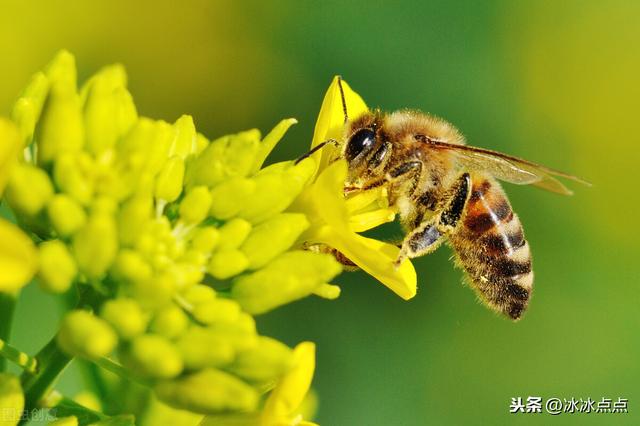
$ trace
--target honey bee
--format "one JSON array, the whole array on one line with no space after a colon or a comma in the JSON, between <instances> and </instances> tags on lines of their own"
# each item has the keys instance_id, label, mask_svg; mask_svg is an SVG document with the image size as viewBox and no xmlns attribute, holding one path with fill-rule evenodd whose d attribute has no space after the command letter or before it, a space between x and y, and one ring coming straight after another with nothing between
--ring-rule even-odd
<instances>
[{"instance_id":1,"label":"honey bee","mask_svg":"<svg viewBox=\"0 0 640 426\"><path fill-rule=\"evenodd\" d=\"M348 161L348 175L345 185L345 193L383 186L387 189L389 203L397 208L401 223L406 233L396 262L429 254L446 242L453 248L456 265L462 268L480 299L491 308L515 320L519 319L526 309L532 292L533 276L531 251L518 216L514 212L498 180L519 184L529 184L566 196L573 193L553 176L558 176L589 185L588 183L574 176L502 153L466 145L462 134L451 124L439 118L417 111L400 111L389 113L378 111L368 112L350 122L343 96L343 105L345 116L345 131L343 140L338 142L341 157Z\"/></svg>"}]
</instances>

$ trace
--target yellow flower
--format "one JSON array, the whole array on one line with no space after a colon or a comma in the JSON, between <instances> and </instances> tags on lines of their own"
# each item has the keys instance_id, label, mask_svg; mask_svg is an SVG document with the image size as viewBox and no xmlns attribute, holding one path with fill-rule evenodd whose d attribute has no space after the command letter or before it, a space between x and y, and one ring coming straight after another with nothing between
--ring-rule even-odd
<instances>
[{"instance_id":1,"label":"yellow flower","mask_svg":"<svg viewBox=\"0 0 640 426\"><path fill-rule=\"evenodd\" d=\"M321 143L331 139L339 141L342 139L345 123L345 119L344 108L346 107L350 120L357 118L369 110L362 98L355 92L350 87L344 80L337 76L333 80L323 100L314 131L311 148L314 148ZM336 153L337 147L330 145L321 150L316 152L313 156L320 169L325 168L330 160ZM344 106L342 101L344 94Z\"/></svg>"},{"instance_id":2,"label":"yellow flower","mask_svg":"<svg viewBox=\"0 0 640 426\"><path fill-rule=\"evenodd\" d=\"M267 398L260 413L230 415L208 416L203 419L199 426L312 426L317 424L303 419L304 400L308 393L312 382L315 368L315 344L311 342L302 342L294 348L292 356L293 360L291 367L287 373L282 376Z\"/></svg>"},{"instance_id":3,"label":"yellow flower","mask_svg":"<svg viewBox=\"0 0 640 426\"><path fill-rule=\"evenodd\" d=\"M314 423L303 420L299 410L310 388L315 368L315 344L311 342L302 342L295 347L293 353L293 365L289 372L282 377L267 399L261 417L261 426L314 425Z\"/></svg>"},{"instance_id":4,"label":"yellow flower","mask_svg":"<svg viewBox=\"0 0 640 426\"><path fill-rule=\"evenodd\" d=\"M405 300L416 295L416 273L410 261L405 259L398 268L394 265L399 253L399 248L391 244L358 235L357 232L362 232L394 219L396 211L386 204L386 191L382 188L359 192L346 199L343 194L343 187L347 172L347 163L343 159L332 161L337 155L335 147L329 145L313 154L313 157L320 166L314 182L306 188L294 203L291 210L305 212L311 223L310 229L302 236L304 240L313 243L321 243L338 250L359 267L377 279ZM312 148L329 139L342 140L345 122L339 78L335 77L324 99L317 122L312 143ZM346 106L350 119L356 118L367 110L365 103L345 82L341 81Z\"/></svg>"},{"instance_id":5,"label":"yellow flower","mask_svg":"<svg viewBox=\"0 0 640 426\"><path fill-rule=\"evenodd\" d=\"M37 264L37 257L35 248L31 240L16 226L0 218L0 272L0 292L15 292L31 280L35 272ZM9 176L11 169L17 161L17 157L22 144L18 131L14 124L7 120L0 118L0 197L1 197Z\"/></svg>"}]
</instances>

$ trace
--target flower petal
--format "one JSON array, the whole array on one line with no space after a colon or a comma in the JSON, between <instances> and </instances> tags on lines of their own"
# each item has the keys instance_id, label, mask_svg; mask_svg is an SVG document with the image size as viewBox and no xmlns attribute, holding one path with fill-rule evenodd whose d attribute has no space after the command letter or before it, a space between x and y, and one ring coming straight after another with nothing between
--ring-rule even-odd
<instances>
[{"instance_id":1,"label":"flower petal","mask_svg":"<svg viewBox=\"0 0 640 426\"><path fill-rule=\"evenodd\" d=\"M393 221L395 219L396 211L387 207L386 209L380 209L351 216L349 220L350 229L355 232L363 232L376 227L385 223Z\"/></svg>"},{"instance_id":2,"label":"flower petal","mask_svg":"<svg viewBox=\"0 0 640 426\"><path fill-rule=\"evenodd\" d=\"M397 268L394 263L398 256L400 249L393 245L359 235L353 232L339 232L327 226L317 231L315 237L317 242L324 243L338 250L359 267L369 274L373 276L402 298L408 300L415 296L417 288L417 279L415 270L411 262L407 258Z\"/></svg>"},{"instance_id":3,"label":"flower petal","mask_svg":"<svg viewBox=\"0 0 640 426\"><path fill-rule=\"evenodd\" d=\"M14 292L18 290L30 281L36 271L37 265L37 255L36 250L32 242L18 227L7 221L0 219L0 272L0 292Z\"/></svg>"},{"instance_id":4,"label":"flower petal","mask_svg":"<svg viewBox=\"0 0 640 426\"><path fill-rule=\"evenodd\" d=\"M282 419L294 417L295 412L302 403L310 387L312 381L315 368L315 344L311 342L302 342L295 347L293 352L294 362L293 366L289 372L281 379L266 401L263 412L263 424L272 424Z\"/></svg>"},{"instance_id":5,"label":"flower petal","mask_svg":"<svg viewBox=\"0 0 640 426\"><path fill-rule=\"evenodd\" d=\"M338 250L362 269L380 281L405 300L416 295L417 280L415 270L410 261L406 260L396 269L395 262L399 253L399 248L389 244L361 236L354 232L368 229L393 219L394 210L390 209L380 209L349 217L347 204L342 196L342 191L347 165L343 159L331 164L321 172L316 181L302 193L292 206L293 211L302 211L310 218L311 227L304 236L307 241L326 244ZM354 201L353 206L371 204L366 195L362 203Z\"/></svg>"},{"instance_id":6,"label":"flower petal","mask_svg":"<svg viewBox=\"0 0 640 426\"><path fill-rule=\"evenodd\" d=\"M297 123L297 120L293 118L289 118L280 121L263 139L256 157L253 169L254 173L258 171L263 166L264 162L273 149L291 126Z\"/></svg>"},{"instance_id":7,"label":"flower petal","mask_svg":"<svg viewBox=\"0 0 640 426\"><path fill-rule=\"evenodd\" d=\"M348 212L342 194L347 172L347 164L345 160L340 160L333 163L323 170L311 189L314 195L313 200L316 206L318 213L326 223L339 229L346 229L348 221Z\"/></svg>"},{"instance_id":8,"label":"flower petal","mask_svg":"<svg viewBox=\"0 0 640 426\"><path fill-rule=\"evenodd\" d=\"M349 229L348 225L349 221L348 212L342 194L347 171L347 166L346 161L340 160L331 164L321 172L315 182L304 190L291 206L290 209L292 211L305 213L310 220L312 229L328 224L337 229L347 232Z\"/></svg>"},{"instance_id":9,"label":"flower petal","mask_svg":"<svg viewBox=\"0 0 640 426\"><path fill-rule=\"evenodd\" d=\"M360 190L349 194L346 201L347 208L350 214L364 211L373 210L380 207L384 208L388 207L388 197L387 188L383 186L379 186L374 188L366 190Z\"/></svg>"},{"instance_id":10,"label":"flower petal","mask_svg":"<svg viewBox=\"0 0 640 426\"><path fill-rule=\"evenodd\" d=\"M315 128L311 147L314 148L319 144L330 139L342 140L345 122L344 110L340 88L340 81L342 86L348 117L351 121L369 110L361 97L355 92L350 87L344 80L340 80L339 76L335 76L325 95L318 117ZM322 150L315 153L314 156L320 170L327 166L329 160L335 152L336 148L331 145Z\"/></svg>"}]
</instances>

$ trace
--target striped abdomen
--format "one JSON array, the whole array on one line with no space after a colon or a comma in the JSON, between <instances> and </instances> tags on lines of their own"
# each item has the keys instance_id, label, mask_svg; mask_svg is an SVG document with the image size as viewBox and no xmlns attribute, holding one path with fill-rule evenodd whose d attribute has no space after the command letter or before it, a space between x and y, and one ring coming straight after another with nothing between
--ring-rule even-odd
<instances>
[{"instance_id":1,"label":"striped abdomen","mask_svg":"<svg viewBox=\"0 0 640 426\"><path fill-rule=\"evenodd\" d=\"M520 221L512 209L502 189L496 180L490 177L472 177L472 191L466 205L462 219L449 239L456 253L458 262L467 273L473 286L483 301L493 308L507 315L513 319L518 319L525 310L532 291L533 275L530 251Z\"/></svg>"}]
</instances>

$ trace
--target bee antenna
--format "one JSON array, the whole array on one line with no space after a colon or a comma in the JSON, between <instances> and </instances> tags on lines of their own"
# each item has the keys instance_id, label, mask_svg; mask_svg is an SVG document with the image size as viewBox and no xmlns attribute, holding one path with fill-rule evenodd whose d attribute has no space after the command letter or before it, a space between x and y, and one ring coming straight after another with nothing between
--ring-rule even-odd
<instances>
[{"instance_id":1,"label":"bee antenna","mask_svg":"<svg viewBox=\"0 0 640 426\"><path fill-rule=\"evenodd\" d=\"M337 76L339 89L340 91L342 105L344 116L344 122L347 123L348 121L348 115L346 101L342 84L342 78L341 76Z\"/></svg>"},{"instance_id":2,"label":"bee antenna","mask_svg":"<svg viewBox=\"0 0 640 426\"><path fill-rule=\"evenodd\" d=\"M323 148L328 144L332 144L336 147L338 143L339 142L334 139L329 139L319 144L306 153L301 156L295 160L294 165L296 165L313 154L319 150Z\"/></svg>"}]
</instances>

